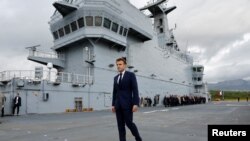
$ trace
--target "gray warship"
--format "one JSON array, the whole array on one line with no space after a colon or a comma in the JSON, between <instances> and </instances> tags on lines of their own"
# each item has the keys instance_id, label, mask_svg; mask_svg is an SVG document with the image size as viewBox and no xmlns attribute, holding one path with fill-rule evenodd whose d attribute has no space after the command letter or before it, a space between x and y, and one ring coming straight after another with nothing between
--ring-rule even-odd
<instances>
[{"instance_id":1,"label":"gray warship","mask_svg":"<svg viewBox=\"0 0 250 141\"><path fill-rule=\"evenodd\" d=\"M127 0L61 0L53 2L53 5L56 9L49 22L51 32L54 39L54 45L51 49L51 53L40 50L38 46L32 46L27 48L29 52L28 59L42 65L30 70L11 70L0 72L0 92L6 96L5 109L5 114L11 114L13 99L18 92L22 98L22 105L20 108L20 114L60 113L70 111L103 110L111 108L113 78L117 73L115 59L121 57L126 57L128 62L128 70L136 74L138 83L140 98L149 97L153 98L158 97L159 101L156 106L160 106L164 97L172 95L182 96L186 95L191 96L200 96L208 99L209 96L207 91L206 84L203 80L204 66L194 64L193 57L180 49L173 33L175 29L169 27L167 17L177 6L167 7L168 1L164 0L151 1L144 7L138 9Z\"/></svg>"}]
</instances>

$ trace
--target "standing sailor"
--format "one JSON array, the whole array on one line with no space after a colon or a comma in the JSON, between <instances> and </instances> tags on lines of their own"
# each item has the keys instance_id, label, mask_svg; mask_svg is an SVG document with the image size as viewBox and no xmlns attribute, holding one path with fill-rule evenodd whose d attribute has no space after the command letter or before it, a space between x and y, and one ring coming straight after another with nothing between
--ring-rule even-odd
<instances>
[{"instance_id":1,"label":"standing sailor","mask_svg":"<svg viewBox=\"0 0 250 141\"><path fill-rule=\"evenodd\" d=\"M17 117L19 114L19 108L21 105L21 96L20 98L19 93L17 93L17 94L13 101L14 103L13 111L13 115L15 115L15 110L17 107Z\"/></svg>"}]
</instances>

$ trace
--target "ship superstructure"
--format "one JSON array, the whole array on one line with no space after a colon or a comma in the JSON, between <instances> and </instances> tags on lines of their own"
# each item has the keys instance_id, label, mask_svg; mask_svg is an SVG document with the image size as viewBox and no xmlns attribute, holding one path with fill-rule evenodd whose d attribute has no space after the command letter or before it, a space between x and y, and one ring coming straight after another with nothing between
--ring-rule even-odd
<instances>
[{"instance_id":1,"label":"ship superstructure","mask_svg":"<svg viewBox=\"0 0 250 141\"><path fill-rule=\"evenodd\" d=\"M151 1L145 7L138 9L127 0L60 0L52 3L56 10L52 16L50 22L50 29L54 39L54 46L51 48L53 53L45 53L35 46L29 48L29 54L28 59L47 66L50 71L46 71L42 68L38 67L33 71L5 71L0 73L0 78L1 84L0 91L7 96L7 108L10 113L12 99L18 91L23 99L24 105L21 110L22 114L35 113L48 113L63 112L70 109L74 109L80 111L85 108L92 108L96 110L108 109L111 105L113 77L117 74L115 59L121 57L126 57L128 61L128 70L136 74L139 87L140 97L149 97L153 98L157 95L162 102L163 97L169 95L190 95L195 93L200 96L205 96L198 92L198 87L193 75L193 58L181 50L176 41L173 33L174 29L169 27L167 15L173 11L176 7L168 7L166 0ZM152 14L144 14L145 9ZM163 104L159 102L159 105Z\"/></svg>"}]
</instances>

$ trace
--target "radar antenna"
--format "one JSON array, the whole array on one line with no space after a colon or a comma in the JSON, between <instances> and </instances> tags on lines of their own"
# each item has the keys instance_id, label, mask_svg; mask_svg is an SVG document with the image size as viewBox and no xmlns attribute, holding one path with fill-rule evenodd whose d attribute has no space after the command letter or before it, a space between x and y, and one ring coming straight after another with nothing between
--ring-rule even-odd
<instances>
[{"instance_id":1,"label":"radar antenna","mask_svg":"<svg viewBox=\"0 0 250 141\"><path fill-rule=\"evenodd\" d=\"M40 47L40 45L36 45L32 46L26 47L24 48L27 49L35 51L37 47Z\"/></svg>"}]
</instances>

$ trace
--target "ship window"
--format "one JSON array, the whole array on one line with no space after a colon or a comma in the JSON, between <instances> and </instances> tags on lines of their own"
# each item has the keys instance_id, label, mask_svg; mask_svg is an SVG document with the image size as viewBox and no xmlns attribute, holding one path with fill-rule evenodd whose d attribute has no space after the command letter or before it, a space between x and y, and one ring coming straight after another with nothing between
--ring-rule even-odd
<instances>
[{"instance_id":1,"label":"ship window","mask_svg":"<svg viewBox=\"0 0 250 141\"><path fill-rule=\"evenodd\" d=\"M101 26L102 24L102 17L98 16L96 16L95 19L95 26Z\"/></svg>"},{"instance_id":2,"label":"ship window","mask_svg":"<svg viewBox=\"0 0 250 141\"><path fill-rule=\"evenodd\" d=\"M79 28L85 27L84 26L84 18L80 18L77 20Z\"/></svg>"},{"instance_id":3,"label":"ship window","mask_svg":"<svg viewBox=\"0 0 250 141\"><path fill-rule=\"evenodd\" d=\"M194 73L196 70L194 67L193 69Z\"/></svg>"},{"instance_id":4,"label":"ship window","mask_svg":"<svg viewBox=\"0 0 250 141\"><path fill-rule=\"evenodd\" d=\"M201 79L202 78L198 77L198 81L201 81Z\"/></svg>"},{"instance_id":5,"label":"ship window","mask_svg":"<svg viewBox=\"0 0 250 141\"><path fill-rule=\"evenodd\" d=\"M200 67L201 68L197 68L197 72L202 72L202 68Z\"/></svg>"},{"instance_id":6,"label":"ship window","mask_svg":"<svg viewBox=\"0 0 250 141\"><path fill-rule=\"evenodd\" d=\"M110 20L106 18L104 18L104 25L103 26L108 29L110 29L111 24L111 20Z\"/></svg>"},{"instance_id":7,"label":"ship window","mask_svg":"<svg viewBox=\"0 0 250 141\"><path fill-rule=\"evenodd\" d=\"M65 34L69 34L70 32L70 27L71 26L67 25L64 27L65 33Z\"/></svg>"},{"instance_id":8,"label":"ship window","mask_svg":"<svg viewBox=\"0 0 250 141\"><path fill-rule=\"evenodd\" d=\"M122 35L123 31L123 26L120 26L119 34Z\"/></svg>"},{"instance_id":9,"label":"ship window","mask_svg":"<svg viewBox=\"0 0 250 141\"><path fill-rule=\"evenodd\" d=\"M64 36L64 32L63 28L60 28L58 32L59 32L59 36L62 37Z\"/></svg>"},{"instance_id":10,"label":"ship window","mask_svg":"<svg viewBox=\"0 0 250 141\"><path fill-rule=\"evenodd\" d=\"M58 33L56 30L54 33L53 31L53 36L55 40L59 38Z\"/></svg>"},{"instance_id":11,"label":"ship window","mask_svg":"<svg viewBox=\"0 0 250 141\"><path fill-rule=\"evenodd\" d=\"M91 16L86 16L86 25L89 26L93 26L93 17Z\"/></svg>"},{"instance_id":12,"label":"ship window","mask_svg":"<svg viewBox=\"0 0 250 141\"><path fill-rule=\"evenodd\" d=\"M160 28L160 33L163 33L163 28Z\"/></svg>"},{"instance_id":13,"label":"ship window","mask_svg":"<svg viewBox=\"0 0 250 141\"><path fill-rule=\"evenodd\" d=\"M118 29L118 24L117 23L113 23L112 26L112 31L113 31L117 33Z\"/></svg>"},{"instance_id":14,"label":"ship window","mask_svg":"<svg viewBox=\"0 0 250 141\"><path fill-rule=\"evenodd\" d=\"M127 30L128 32L127 28L124 28L123 36L126 36L127 34Z\"/></svg>"},{"instance_id":15,"label":"ship window","mask_svg":"<svg viewBox=\"0 0 250 141\"><path fill-rule=\"evenodd\" d=\"M159 19L159 24L160 26L163 25L163 20L161 19Z\"/></svg>"},{"instance_id":16,"label":"ship window","mask_svg":"<svg viewBox=\"0 0 250 141\"><path fill-rule=\"evenodd\" d=\"M77 24L75 20L74 22L73 22L69 25L71 25L72 32L76 31L77 29Z\"/></svg>"}]
</instances>

